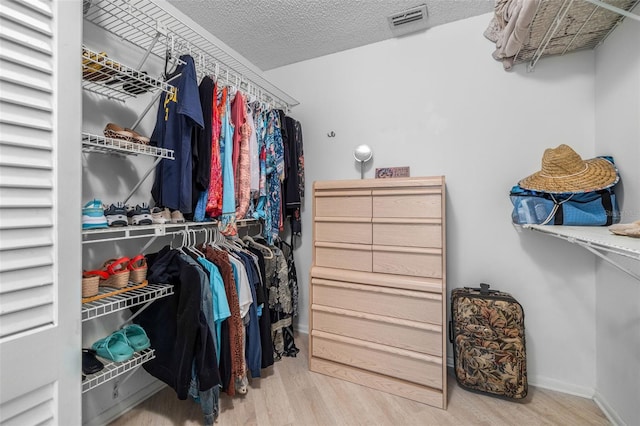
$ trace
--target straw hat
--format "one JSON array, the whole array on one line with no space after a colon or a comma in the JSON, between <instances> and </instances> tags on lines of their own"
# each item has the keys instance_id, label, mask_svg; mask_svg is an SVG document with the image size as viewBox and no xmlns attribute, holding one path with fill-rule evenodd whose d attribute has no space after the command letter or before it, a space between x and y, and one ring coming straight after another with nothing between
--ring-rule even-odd
<instances>
[{"instance_id":1,"label":"straw hat","mask_svg":"<svg viewBox=\"0 0 640 426\"><path fill-rule=\"evenodd\" d=\"M523 179L519 183L520 187L531 190L541 191L553 193L586 192L607 188L617 183L619 178L616 168L611 162L603 158L595 158L588 160L584 160L568 145L562 144L555 148L546 149L543 155L541 171L535 173Z\"/></svg>"}]
</instances>

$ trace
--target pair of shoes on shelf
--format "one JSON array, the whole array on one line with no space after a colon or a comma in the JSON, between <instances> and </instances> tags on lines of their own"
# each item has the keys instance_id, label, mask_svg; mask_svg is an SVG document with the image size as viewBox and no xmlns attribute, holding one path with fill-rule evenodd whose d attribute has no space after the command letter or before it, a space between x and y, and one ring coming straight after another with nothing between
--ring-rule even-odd
<instances>
[{"instance_id":1,"label":"pair of shoes on shelf","mask_svg":"<svg viewBox=\"0 0 640 426\"><path fill-rule=\"evenodd\" d=\"M154 224L163 224L170 223L174 224L181 223L185 223L185 219L182 213L178 210L171 210L165 207L154 207L151 211L152 219Z\"/></svg>"},{"instance_id":2,"label":"pair of shoes on shelf","mask_svg":"<svg viewBox=\"0 0 640 426\"><path fill-rule=\"evenodd\" d=\"M92 52L85 48L83 48L82 61L82 72L84 80L95 82L102 82L110 79L119 72L120 66L115 62L107 59L107 54L104 52L96 53Z\"/></svg>"},{"instance_id":3,"label":"pair of shoes on shelf","mask_svg":"<svg viewBox=\"0 0 640 426\"><path fill-rule=\"evenodd\" d=\"M105 128L103 132L104 136L110 138L114 139L118 139L141 144L148 145L150 141L150 139L138 133L134 130L129 128L124 128L114 123L108 123Z\"/></svg>"},{"instance_id":4,"label":"pair of shoes on shelf","mask_svg":"<svg viewBox=\"0 0 640 426\"><path fill-rule=\"evenodd\" d=\"M128 226L128 220L126 207L123 202L117 202L108 206L104 211L105 216L107 220L109 226L113 227L124 226Z\"/></svg>"},{"instance_id":5,"label":"pair of shoes on shelf","mask_svg":"<svg viewBox=\"0 0 640 426\"><path fill-rule=\"evenodd\" d=\"M117 362L125 361L133 357L134 353L150 347L150 341L143 328L136 324L132 324L126 326L119 330L104 338L100 339L93 344L92 348L98 356Z\"/></svg>"},{"instance_id":6,"label":"pair of shoes on shelf","mask_svg":"<svg viewBox=\"0 0 640 426\"><path fill-rule=\"evenodd\" d=\"M152 223L152 218L150 210L147 203L140 203L135 206L126 205L121 202L117 202L110 205L103 211L106 218L108 225L114 227L132 225L148 225Z\"/></svg>"},{"instance_id":7,"label":"pair of shoes on shelf","mask_svg":"<svg viewBox=\"0 0 640 426\"><path fill-rule=\"evenodd\" d=\"M85 204L82 209L82 230L91 229L108 228L108 222L105 216L102 202L98 199L94 199Z\"/></svg>"},{"instance_id":8,"label":"pair of shoes on shelf","mask_svg":"<svg viewBox=\"0 0 640 426\"><path fill-rule=\"evenodd\" d=\"M139 284L145 281L148 268L145 255L139 254L132 258L124 257L110 259L104 262L102 269L83 272L83 297L90 297L98 294L98 287L110 287L118 289L126 287L130 283Z\"/></svg>"},{"instance_id":9,"label":"pair of shoes on shelf","mask_svg":"<svg viewBox=\"0 0 640 426\"><path fill-rule=\"evenodd\" d=\"M131 225L149 225L153 223L153 219L150 208L147 203L143 202L136 205L135 207L127 205L126 208L126 212L128 219L128 223Z\"/></svg>"}]
</instances>

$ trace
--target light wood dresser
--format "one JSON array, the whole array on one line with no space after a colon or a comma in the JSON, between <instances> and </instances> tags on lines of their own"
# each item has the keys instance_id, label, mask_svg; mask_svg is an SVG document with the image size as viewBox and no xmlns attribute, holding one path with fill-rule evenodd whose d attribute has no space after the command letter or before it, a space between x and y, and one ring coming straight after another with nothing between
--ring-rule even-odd
<instances>
[{"instance_id":1,"label":"light wood dresser","mask_svg":"<svg viewBox=\"0 0 640 426\"><path fill-rule=\"evenodd\" d=\"M312 371L332 376L441 408L446 409L446 333L445 182L443 176L430 177L329 181L315 181L313 192L313 263L310 275L310 321L309 364Z\"/></svg>"}]
</instances>

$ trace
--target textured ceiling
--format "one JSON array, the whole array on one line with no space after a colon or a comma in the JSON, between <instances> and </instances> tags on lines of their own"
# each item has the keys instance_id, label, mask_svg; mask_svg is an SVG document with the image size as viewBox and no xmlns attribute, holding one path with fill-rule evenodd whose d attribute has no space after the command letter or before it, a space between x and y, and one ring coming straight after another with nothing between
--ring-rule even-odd
<instances>
[{"instance_id":1,"label":"textured ceiling","mask_svg":"<svg viewBox=\"0 0 640 426\"><path fill-rule=\"evenodd\" d=\"M262 70L267 70L281 66L377 42L398 36L399 32L392 31L387 22L387 16L423 4L427 4L428 16L423 29L490 12L494 7L494 0L167 0L173 5Z\"/></svg>"}]
</instances>

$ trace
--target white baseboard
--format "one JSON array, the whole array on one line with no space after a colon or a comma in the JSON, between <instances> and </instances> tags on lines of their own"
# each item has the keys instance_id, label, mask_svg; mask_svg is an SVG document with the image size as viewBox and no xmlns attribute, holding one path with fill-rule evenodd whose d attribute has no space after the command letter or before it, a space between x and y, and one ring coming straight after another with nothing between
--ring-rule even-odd
<instances>
[{"instance_id":1,"label":"white baseboard","mask_svg":"<svg viewBox=\"0 0 640 426\"><path fill-rule=\"evenodd\" d=\"M85 423L82 424L85 426L100 426L105 425L129 411L139 404L152 396L167 386L167 385L159 380L157 380L140 390L131 394L131 396L123 400L119 403L111 407Z\"/></svg>"},{"instance_id":2,"label":"white baseboard","mask_svg":"<svg viewBox=\"0 0 640 426\"><path fill-rule=\"evenodd\" d=\"M593 388L577 385L545 377L528 376L528 383L529 385L542 388L560 392L589 399L593 399L595 391Z\"/></svg>"},{"instance_id":3,"label":"white baseboard","mask_svg":"<svg viewBox=\"0 0 640 426\"><path fill-rule=\"evenodd\" d=\"M627 425L619 416L616 412L601 394L597 391L596 391L593 398L594 401L603 412L607 418L613 425L618 426L625 426Z\"/></svg>"},{"instance_id":4,"label":"white baseboard","mask_svg":"<svg viewBox=\"0 0 640 426\"><path fill-rule=\"evenodd\" d=\"M549 378L532 376L528 376L528 384L532 386L551 390L586 398L590 399L594 399L595 390L588 387L580 386ZM447 365L449 368L453 368L453 357L447 357Z\"/></svg>"}]
</instances>

